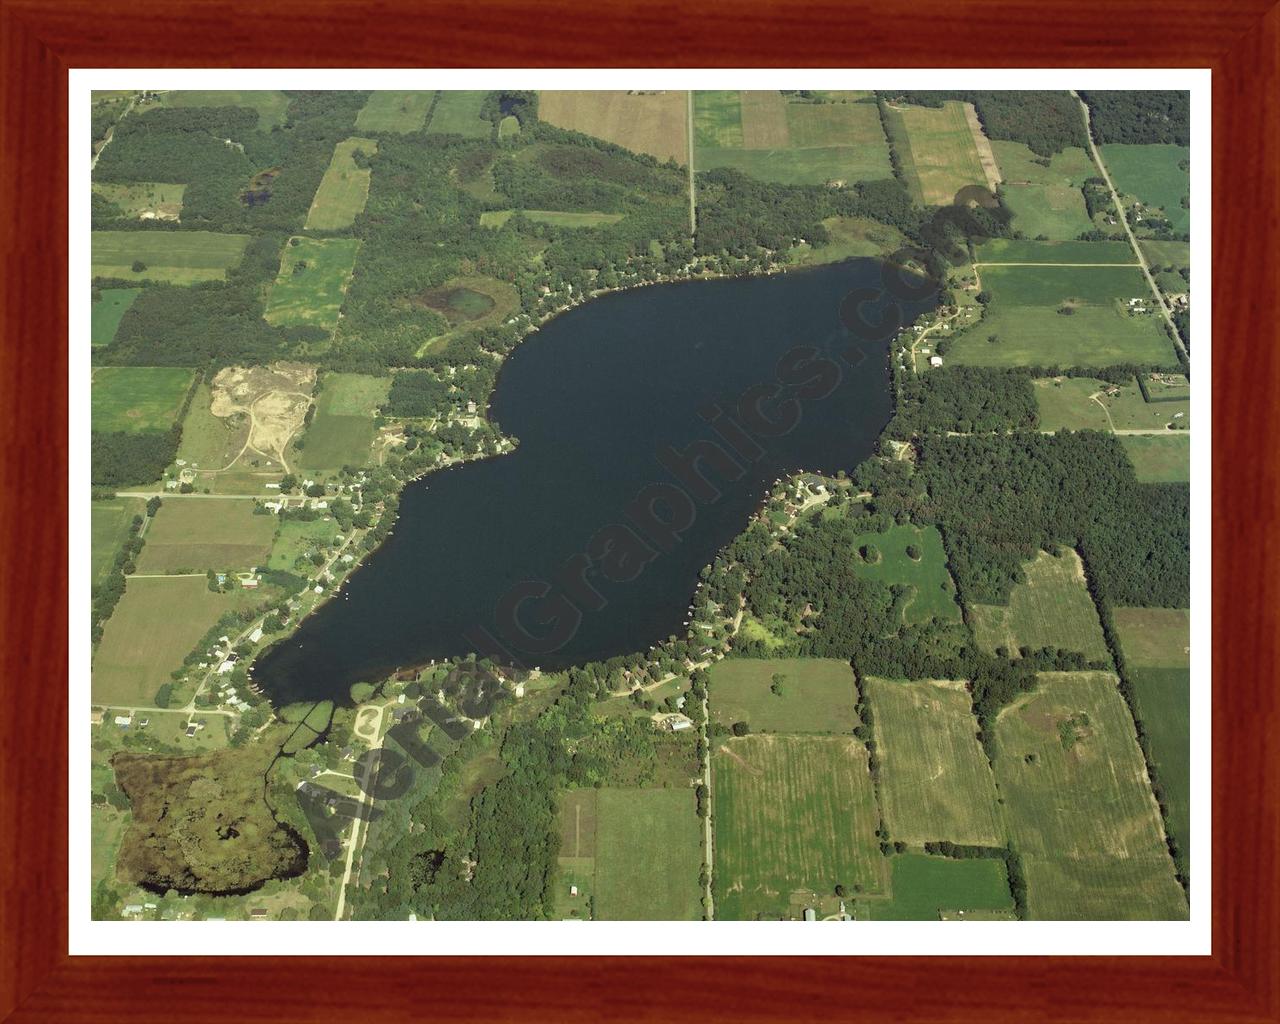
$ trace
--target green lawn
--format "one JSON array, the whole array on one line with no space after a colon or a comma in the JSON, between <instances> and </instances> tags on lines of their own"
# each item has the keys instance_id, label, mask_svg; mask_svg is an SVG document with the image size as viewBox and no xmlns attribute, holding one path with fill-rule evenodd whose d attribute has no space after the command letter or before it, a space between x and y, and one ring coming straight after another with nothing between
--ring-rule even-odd
<instances>
[{"instance_id":1,"label":"green lawn","mask_svg":"<svg viewBox=\"0 0 1280 1024\"><path fill-rule=\"evenodd\" d=\"M94 430L105 432L167 430L175 423L193 377L193 370L175 367L99 367L93 371L91 391L91 422Z\"/></svg>"},{"instance_id":2,"label":"green lawn","mask_svg":"<svg viewBox=\"0 0 1280 1024\"><path fill-rule=\"evenodd\" d=\"M313 199L305 224L305 229L332 231L350 227L362 211L367 201L372 171L358 166L353 157L357 150L371 156L377 152L377 142L371 139L354 137L336 144L334 153Z\"/></svg>"},{"instance_id":3,"label":"green lawn","mask_svg":"<svg viewBox=\"0 0 1280 1024\"><path fill-rule=\"evenodd\" d=\"M145 502L140 498L117 498L91 502L91 534L90 571L92 584L96 586L107 578L113 566L115 557L121 546L129 538L129 528L135 515L144 514Z\"/></svg>"},{"instance_id":4,"label":"green lawn","mask_svg":"<svg viewBox=\"0 0 1280 1024\"><path fill-rule=\"evenodd\" d=\"M1145 729L1153 761L1165 793L1171 833L1179 844L1181 861L1189 866L1191 782L1190 759L1190 614L1186 609L1115 608L1114 621L1131 680L1136 711Z\"/></svg>"},{"instance_id":5,"label":"green lawn","mask_svg":"<svg viewBox=\"0 0 1280 1024\"><path fill-rule=\"evenodd\" d=\"M1004 831L989 763L977 740L978 728L969 694L962 683L929 681L909 682L867 678L864 683L873 716L877 755L880 761L880 794L885 821L892 839L914 845L943 840L965 845L1004 846Z\"/></svg>"},{"instance_id":6,"label":"green lawn","mask_svg":"<svg viewBox=\"0 0 1280 1024\"><path fill-rule=\"evenodd\" d=\"M522 215L532 221L567 228L587 228L616 223L622 219L624 215L619 213L550 211L541 210L523 210ZM479 223L481 227L496 228L503 226L516 211L511 210L481 212Z\"/></svg>"},{"instance_id":7,"label":"green lawn","mask_svg":"<svg viewBox=\"0 0 1280 1024\"><path fill-rule=\"evenodd\" d=\"M270 557L267 563L269 569L293 572L298 570L297 562L315 550L327 550L338 531L335 523L319 519L312 521L286 520L280 521L272 545ZM309 571L314 571L314 566L308 561L301 567Z\"/></svg>"},{"instance_id":8,"label":"green lawn","mask_svg":"<svg viewBox=\"0 0 1280 1024\"><path fill-rule=\"evenodd\" d=\"M1113 678L1109 673L1042 673L1038 691L1001 711L995 726L998 748L995 769L1013 838L1027 876L1030 917L1055 920L1186 919L1187 906L1165 845L1159 814L1149 786L1132 719Z\"/></svg>"},{"instance_id":9,"label":"green lawn","mask_svg":"<svg viewBox=\"0 0 1280 1024\"><path fill-rule=\"evenodd\" d=\"M1006 263L1111 264L1120 263L1137 265L1136 257L1127 242L1107 241L1096 242L1076 241L1039 241L1027 239L994 239L977 246L978 263Z\"/></svg>"},{"instance_id":10,"label":"green lawn","mask_svg":"<svg viewBox=\"0 0 1280 1024\"><path fill-rule=\"evenodd\" d=\"M104 289L97 293L101 296L91 304L91 346L96 347L108 345L114 338L122 318L142 290L141 289Z\"/></svg>"},{"instance_id":11,"label":"green lawn","mask_svg":"<svg viewBox=\"0 0 1280 1024\"><path fill-rule=\"evenodd\" d=\"M889 879L875 832L879 818L864 745L851 737L755 735L727 740L713 750L715 891L717 920L777 919L788 915L792 893L800 889L827 896L837 884L868 893L885 891Z\"/></svg>"},{"instance_id":12,"label":"green lawn","mask_svg":"<svg viewBox=\"0 0 1280 1024\"><path fill-rule=\"evenodd\" d=\"M853 673L848 662L831 659L773 659L731 658L715 663L710 670L709 702L712 720L727 725L746 720L754 732L817 733L850 733L857 723L855 708L857 697ZM774 674L783 676L781 696L770 691Z\"/></svg>"},{"instance_id":13,"label":"green lawn","mask_svg":"<svg viewBox=\"0 0 1280 1024\"><path fill-rule=\"evenodd\" d=\"M92 231L92 272L94 277L111 278L135 281L159 281L182 285L201 281L224 280L227 269L239 262L250 236L209 232L140 230L136 231ZM145 268L137 271L132 268L138 260Z\"/></svg>"},{"instance_id":14,"label":"green lawn","mask_svg":"<svg viewBox=\"0 0 1280 1024\"><path fill-rule=\"evenodd\" d=\"M1034 239L1042 235L1049 239L1066 240L1076 239L1081 233L1090 231L1095 227L1088 215L1082 192L1078 187L1060 185L1005 185L1004 203L1013 214L1013 228Z\"/></svg>"},{"instance_id":15,"label":"green lawn","mask_svg":"<svg viewBox=\"0 0 1280 1024\"><path fill-rule=\"evenodd\" d=\"M907 623L923 622L933 618L958 622L961 617L954 584L948 571L941 536L935 527L920 527L905 524L894 526L884 533L861 534L853 541L860 553L865 546L873 546L879 553L878 560L869 563L859 553L851 567L857 575L889 584L902 584L914 588L914 594L903 612ZM911 545L919 549L919 559L913 559L906 551Z\"/></svg>"},{"instance_id":16,"label":"green lawn","mask_svg":"<svg viewBox=\"0 0 1280 1024\"><path fill-rule=\"evenodd\" d=\"M1190 481L1190 433L1182 432L1163 436L1147 436L1133 435L1121 437L1121 442L1134 468L1139 481L1145 483L1185 483Z\"/></svg>"},{"instance_id":17,"label":"green lawn","mask_svg":"<svg viewBox=\"0 0 1280 1024\"><path fill-rule=\"evenodd\" d=\"M254 501L250 499L209 501L174 498L164 502L148 530L143 551L138 560L138 571L147 574L242 571L266 565L271 549L276 523L275 516L254 514Z\"/></svg>"},{"instance_id":18,"label":"green lawn","mask_svg":"<svg viewBox=\"0 0 1280 1024\"><path fill-rule=\"evenodd\" d=\"M991 919L993 912L1004 912L998 916L1013 918L1013 906L1004 861L1000 859L954 859L918 854L896 855L892 860L891 898L883 900L866 900L872 920L916 921L963 918L972 912L975 918Z\"/></svg>"},{"instance_id":19,"label":"green lawn","mask_svg":"<svg viewBox=\"0 0 1280 1024\"><path fill-rule=\"evenodd\" d=\"M702 860L702 821L697 815L694 791L689 788L663 789L602 789L597 792L595 851L594 906L597 920L699 921L702 915L699 876Z\"/></svg>"},{"instance_id":20,"label":"green lawn","mask_svg":"<svg viewBox=\"0 0 1280 1024\"><path fill-rule=\"evenodd\" d=\"M1107 144L1100 147L1103 160L1117 189L1124 195L1135 197L1148 206L1162 208L1174 231L1180 234L1190 232L1190 210L1182 206L1181 200L1190 195L1189 171L1178 166L1189 159L1189 148L1172 145L1152 144L1145 145ZM1141 222L1136 222L1131 219L1131 226L1137 236L1145 233Z\"/></svg>"},{"instance_id":21,"label":"green lawn","mask_svg":"<svg viewBox=\"0 0 1280 1024\"><path fill-rule=\"evenodd\" d=\"M279 274L270 291L264 315L269 324L285 326L319 326L329 330L335 329L351 276L360 243L358 239L335 238L321 239L299 237L291 239L282 250Z\"/></svg>"},{"instance_id":22,"label":"green lawn","mask_svg":"<svg viewBox=\"0 0 1280 1024\"><path fill-rule=\"evenodd\" d=\"M480 119L480 111L487 93L482 90L475 91L463 90L441 90L427 130L434 134L455 134L470 138L490 138L493 127L491 121Z\"/></svg>"},{"instance_id":23,"label":"green lawn","mask_svg":"<svg viewBox=\"0 0 1280 1024\"><path fill-rule=\"evenodd\" d=\"M1132 313L1126 308L1129 298L1142 298L1149 307L1153 300L1139 268L1096 266L995 266L980 269L983 287L992 297L982 320L954 338L949 358L968 365L1108 366L1124 363L1174 365L1174 351L1156 312Z\"/></svg>"},{"instance_id":24,"label":"green lawn","mask_svg":"<svg viewBox=\"0 0 1280 1024\"><path fill-rule=\"evenodd\" d=\"M431 91L377 91L370 93L370 97L358 115L355 124L356 130L372 132L412 133L423 128L435 94Z\"/></svg>"},{"instance_id":25,"label":"green lawn","mask_svg":"<svg viewBox=\"0 0 1280 1024\"><path fill-rule=\"evenodd\" d=\"M1072 549L1064 548L1057 557L1041 551L1036 559L1024 565L1026 581L1012 586L1007 606L973 604L969 611L975 637L980 646L990 652L1004 646L1014 657L1023 645L1033 650L1048 647L1080 652L1089 660L1109 663L1110 659L1096 609L1087 588L1080 558Z\"/></svg>"},{"instance_id":26,"label":"green lawn","mask_svg":"<svg viewBox=\"0 0 1280 1024\"><path fill-rule=\"evenodd\" d=\"M183 90L162 93L161 104L168 107L201 107L234 106L255 109L259 115L258 130L269 131L273 126L284 124L291 99L282 92L273 90Z\"/></svg>"}]
</instances>

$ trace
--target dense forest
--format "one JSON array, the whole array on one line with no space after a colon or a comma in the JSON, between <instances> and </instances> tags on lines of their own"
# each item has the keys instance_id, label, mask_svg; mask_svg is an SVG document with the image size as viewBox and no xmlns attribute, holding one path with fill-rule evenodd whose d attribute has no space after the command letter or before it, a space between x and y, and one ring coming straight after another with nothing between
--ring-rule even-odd
<instances>
[{"instance_id":1,"label":"dense forest","mask_svg":"<svg viewBox=\"0 0 1280 1024\"><path fill-rule=\"evenodd\" d=\"M923 374L902 374L899 387L895 415L886 432L888 436L904 439L920 433L951 431L965 433L1033 429L1038 426L1038 411L1032 383L1033 374L1027 369L998 369L961 366L944 366Z\"/></svg>"},{"instance_id":2,"label":"dense forest","mask_svg":"<svg viewBox=\"0 0 1280 1024\"><path fill-rule=\"evenodd\" d=\"M1067 147L1087 147L1082 111L1077 102L1065 91L999 91L910 91L880 92L882 97L923 106L937 107L949 100L973 103L988 139L1022 142L1040 156L1049 157Z\"/></svg>"},{"instance_id":3,"label":"dense forest","mask_svg":"<svg viewBox=\"0 0 1280 1024\"><path fill-rule=\"evenodd\" d=\"M1095 141L1100 144L1109 143L1143 144L1161 143L1187 147L1190 143L1190 99L1188 91L1082 91L1081 95L1090 108L1092 133Z\"/></svg>"}]
</instances>

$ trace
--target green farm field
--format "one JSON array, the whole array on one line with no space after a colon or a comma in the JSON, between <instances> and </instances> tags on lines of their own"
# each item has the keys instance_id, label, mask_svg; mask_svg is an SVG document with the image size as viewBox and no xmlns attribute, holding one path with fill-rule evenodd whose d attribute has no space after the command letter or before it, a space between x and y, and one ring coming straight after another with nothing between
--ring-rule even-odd
<instances>
[{"instance_id":1,"label":"green farm field","mask_svg":"<svg viewBox=\"0 0 1280 1024\"><path fill-rule=\"evenodd\" d=\"M274 126L284 124L290 100L283 92L272 90L184 90L162 93L160 104L167 107L204 107L237 106L256 110L259 115L258 130L267 132Z\"/></svg>"},{"instance_id":2,"label":"green farm field","mask_svg":"<svg viewBox=\"0 0 1280 1024\"><path fill-rule=\"evenodd\" d=\"M303 438L303 444L297 451L297 464L304 469L319 471L334 471L345 465L365 465L371 457L371 449L376 431L374 424L377 407L386 400L391 378L337 373L326 376L316 404L316 413Z\"/></svg>"},{"instance_id":3,"label":"green farm field","mask_svg":"<svg viewBox=\"0 0 1280 1024\"><path fill-rule=\"evenodd\" d=\"M138 560L138 572L145 574L203 573L209 570L224 571L240 571L267 565L277 521L274 516L253 514L254 500L195 500L175 497L164 501L147 532L144 548Z\"/></svg>"},{"instance_id":4,"label":"green farm field","mask_svg":"<svg viewBox=\"0 0 1280 1024\"><path fill-rule=\"evenodd\" d=\"M702 821L697 815L694 791L689 788L653 789L605 789L597 791L595 847L594 907L597 920L648 920L681 921L702 919L700 878Z\"/></svg>"},{"instance_id":5,"label":"green farm field","mask_svg":"<svg viewBox=\"0 0 1280 1024\"><path fill-rule=\"evenodd\" d=\"M1106 241L1094 242L1065 240L1055 241L1041 241L1026 239L993 239L977 247L978 265L1007 263L1030 264L1126 264L1138 266L1131 247L1125 242Z\"/></svg>"},{"instance_id":6,"label":"green farm field","mask_svg":"<svg viewBox=\"0 0 1280 1024\"><path fill-rule=\"evenodd\" d=\"M880 792L885 822L892 839L914 845L945 840L964 845L1004 846L1004 835L992 771L977 738L978 728L969 694L962 682L906 682L867 678L864 683L873 714L876 749L880 762Z\"/></svg>"},{"instance_id":7,"label":"green farm field","mask_svg":"<svg viewBox=\"0 0 1280 1024\"><path fill-rule=\"evenodd\" d=\"M1189 148L1173 145L1151 144L1143 145L1107 144L1100 147L1103 160L1117 189L1124 195L1135 197L1147 206L1161 207L1174 232L1182 234L1190 231L1190 210L1183 207L1180 201L1190 193L1189 172L1179 166L1189 159ZM1130 223L1137 236L1145 233L1141 222Z\"/></svg>"},{"instance_id":8,"label":"green farm field","mask_svg":"<svg viewBox=\"0 0 1280 1024\"><path fill-rule=\"evenodd\" d=\"M754 732L811 733L850 733L857 723L855 708L857 697L853 672L848 662L831 659L774 659L732 658L715 663L710 671L709 702L712 720L727 725L746 720ZM784 677L781 697L770 691L772 678L776 673Z\"/></svg>"},{"instance_id":9,"label":"green farm field","mask_svg":"<svg viewBox=\"0 0 1280 1024\"><path fill-rule=\"evenodd\" d=\"M119 707L152 705L157 688L170 680L170 672L181 667L184 658L224 612L238 606L234 598L209 591L205 577L131 579L106 627L93 662L91 687L93 703Z\"/></svg>"},{"instance_id":10,"label":"green farm field","mask_svg":"<svg viewBox=\"0 0 1280 1024\"><path fill-rule=\"evenodd\" d=\"M164 431L170 429L176 421L193 378L193 370L174 367L99 367L93 371L91 391L91 420L94 431L121 432Z\"/></svg>"},{"instance_id":11,"label":"green farm field","mask_svg":"<svg viewBox=\"0 0 1280 1024\"><path fill-rule=\"evenodd\" d=\"M1086 150L1080 147L1069 147L1048 158L1048 166L1043 165L1044 158L1035 153L1024 143L992 139L991 146L1001 172L1002 179L1006 185L1040 185L1080 187L1087 178L1097 175L1097 170Z\"/></svg>"},{"instance_id":12,"label":"green farm field","mask_svg":"<svg viewBox=\"0 0 1280 1024\"><path fill-rule=\"evenodd\" d=\"M1154 266L1173 266L1178 268L1190 266L1190 246L1189 242L1171 241L1139 240L1139 245L1147 259Z\"/></svg>"},{"instance_id":13,"label":"green farm field","mask_svg":"<svg viewBox=\"0 0 1280 1024\"><path fill-rule=\"evenodd\" d=\"M958 622L961 617L954 584L948 571L941 536L935 527L920 527L904 524L894 526L884 533L861 534L853 541L858 550L867 545L873 545L880 553L879 561L867 562L859 556L855 557L852 568L856 575L890 584L902 584L914 588L914 595L903 610L906 623L924 622L932 618ZM920 560L913 559L906 553L909 545L920 549Z\"/></svg>"},{"instance_id":14,"label":"green farm field","mask_svg":"<svg viewBox=\"0 0 1280 1024\"><path fill-rule=\"evenodd\" d=\"M523 216L532 221L558 227L571 228L587 228L616 223L622 219L624 215L619 213L528 210L522 212ZM481 212L479 223L481 227L498 228L504 225L516 211L511 210Z\"/></svg>"},{"instance_id":15,"label":"green farm field","mask_svg":"<svg viewBox=\"0 0 1280 1024\"><path fill-rule=\"evenodd\" d=\"M1045 430L1163 430L1173 423L1189 425L1190 400L1146 402L1136 383L1120 386L1092 378L1078 377L1066 378L1040 378L1033 382L1041 428Z\"/></svg>"},{"instance_id":16,"label":"green farm field","mask_svg":"<svg viewBox=\"0 0 1280 1024\"><path fill-rule=\"evenodd\" d=\"M1003 196L1005 204L1013 214L1013 228L1032 238L1043 236L1052 240L1075 240L1081 233L1091 231L1094 226L1089 217L1081 190L1072 186L1056 185L1020 185L1006 184Z\"/></svg>"},{"instance_id":17,"label":"green farm field","mask_svg":"<svg viewBox=\"0 0 1280 1024\"><path fill-rule=\"evenodd\" d=\"M374 91L358 115L355 124L356 130L368 132L409 133L423 129L435 95L434 91Z\"/></svg>"},{"instance_id":18,"label":"green farm field","mask_svg":"<svg viewBox=\"0 0 1280 1024\"><path fill-rule=\"evenodd\" d=\"M99 292L100 298L91 303L91 345L95 348L108 345L113 340L122 318L137 297L141 293L141 289L104 289Z\"/></svg>"},{"instance_id":19,"label":"green farm field","mask_svg":"<svg viewBox=\"0 0 1280 1024\"><path fill-rule=\"evenodd\" d=\"M151 214L156 219L178 220L181 212L186 184L147 182L136 182L127 184L115 183L94 183L92 191L118 206L125 217L138 218L145 214Z\"/></svg>"},{"instance_id":20,"label":"green farm field","mask_svg":"<svg viewBox=\"0 0 1280 1024\"><path fill-rule=\"evenodd\" d=\"M907 182L917 200L924 205L943 205L951 203L960 189L971 184L986 188L987 182L964 110L964 105L956 101L948 101L939 108L913 106L887 107L891 142L895 147Z\"/></svg>"},{"instance_id":21,"label":"green farm field","mask_svg":"<svg viewBox=\"0 0 1280 1024\"><path fill-rule=\"evenodd\" d=\"M92 272L95 277L140 281L159 281L182 285L203 281L224 280L227 269L238 263L249 239L249 235L182 231L96 231L92 232ZM136 261L141 261L146 268L138 272L131 269Z\"/></svg>"},{"instance_id":22,"label":"green farm field","mask_svg":"<svg viewBox=\"0 0 1280 1024\"><path fill-rule=\"evenodd\" d=\"M1137 715L1144 725L1154 765L1165 794L1170 832L1177 842L1182 862L1189 865L1191 784L1190 755L1190 615L1187 609L1117 608L1112 613L1131 682Z\"/></svg>"},{"instance_id":23,"label":"green farm field","mask_svg":"<svg viewBox=\"0 0 1280 1024\"><path fill-rule=\"evenodd\" d=\"M371 171L356 164L353 156L357 149L371 156L377 152L376 140L354 137L337 144L330 163L318 187L307 216L305 229L330 231L349 228L363 210L368 197L371 175Z\"/></svg>"},{"instance_id":24,"label":"green farm field","mask_svg":"<svg viewBox=\"0 0 1280 1024\"><path fill-rule=\"evenodd\" d=\"M1139 268L1092 266L996 266L981 269L982 285L992 296L983 319L952 340L951 360L962 364L992 366L1108 366L1125 363L1173 366L1174 350L1156 313L1130 314L1125 306L1130 297L1140 297L1150 302L1150 293ZM1071 309L1069 316L1058 309Z\"/></svg>"},{"instance_id":25,"label":"green farm field","mask_svg":"<svg viewBox=\"0 0 1280 1024\"><path fill-rule=\"evenodd\" d=\"M975 919L1013 919L1014 911L1004 860L998 859L955 859L919 854L906 854L892 857L891 898L864 900L872 920L909 921L962 919L972 914Z\"/></svg>"},{"instance_id":26,"label":"green farm field","mask_svg":"<svg viewBox=\"0 0 1280 1024\"><path fill-rule=\"evenodd\" d=\"M129 536L129 528L135 515L143 515L146 503L141 499L115 497L91 502L91 537L90 566L91 582L96 586L105 580L110 572L117 552Z\"/></svg>"},{"instance_id":27,"label":"green farm field","mask_svg":"<svg viewBox=\"0 0 1280 1024\"><path fill-rule=\"evenodd\" d=\"M1144 483L1185 483L1190 481L1190 436L1187 432L1171 433L1167 436L1157 435L1153 436L1131 435L1121 437L1121 442L1134 468L1138 481Z\"/></svg>"},{"instance_id":28,"label":"green farm field","mask_svg":"<svg viewBox=\"0 0 1280 1024\"><path fill-rule=\"evenodd\" d=\"M1000 712L995 727L999 750L994 765L1014 843L1022 858L1028 886L1028 907L1031 918L1053 920L1186 919L1187 905L1165 844L1159 813L1147 779L1129 712L1110 673L1041 673L1038 690Z\"/></svg>"},{"instance_id":29,"label":"green farm field","mask_svg":"<svg viewBox=\"0 0 1280 1024\"><path fill-rule=\"evenodd\" d=\"M428 126L429 134L455 134L470 138L489 138L494 127L489 121L481 119L480 112L486 95L486 91L452 90L441 90Z\"/></svg>"},{"instance_id":30,"label":"green farm field","mask_svg":"<svg viewBox=\"0 0 1280 1024\"><path fill-rule=\"evenodd\" d=\"M282 250L279 274L270 291L264 315L266 320L274 325L289 326L313 325L332 330L336 325L351 277L360 243L358 239L335 238L321 239L301 237L291 239Z\"/></svg>"},{"instance_id":31,"label":"green farm field","mask_svg":"<svg viewBox=\"0 0 1280 1024\"><path fill-rule=\"evenodd\" d=\"M1051 647L1080 652L1089 660L1109 663L1110 659L1095 606L1087 588L1082 564L1075 550L1064 548L1058 557L1043 551L1031 562L1024 564L1026 582L1015 584L1010 591L1009 602L1006 606L975 604L969 609L977 643L990 653L1003 646L1014 656L1021 646L1037 649Z\"/></svg>"},{"instance_id":32,"label":"green farm field","mask_svg":"<svg viewBox=\"0 0 1280 1024\"><path fill-rule=\"evenodd\" d=\"M749 736L727 740L713 751L716 917L726 920L776 919L787 915L792 892L804 890L826 895L838 884L870 893L887 890L887 864L880 852L876 832L878 814L864 746L852 737L802 736Z\"/></svg>"}]
</instances>

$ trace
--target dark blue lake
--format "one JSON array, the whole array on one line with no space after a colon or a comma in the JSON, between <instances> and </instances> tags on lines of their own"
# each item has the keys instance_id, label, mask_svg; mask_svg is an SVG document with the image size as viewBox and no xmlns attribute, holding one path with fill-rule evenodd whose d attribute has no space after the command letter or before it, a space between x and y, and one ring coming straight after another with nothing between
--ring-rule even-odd
<instances>
[{"instance_id":1,"label":"dark blue lake","mask_svg":"<svg viewBox=\"0 0 1280 1024\"><path fill-rule=\"evenodd\" d=\"M405 487L395 530L341 591L259 661L253 675L277 704L327 697L345 701L352 682L378 680L398 668L474 651L524 665L553 669L644 649L681 629L700 569L743 528L775 479L801 469L829 473L852 468L870 454L892 411L888 354L890 330L851 330L854 289L869 289L877 297L862 304L863 321L908 324L937 299L901 300L883 291L881 262L867 259L782 275L653 286L602 296L548 323L514 350L500 374L490 414L520 445L512 454L435 473Z\"/></svg>"}]
</instances>

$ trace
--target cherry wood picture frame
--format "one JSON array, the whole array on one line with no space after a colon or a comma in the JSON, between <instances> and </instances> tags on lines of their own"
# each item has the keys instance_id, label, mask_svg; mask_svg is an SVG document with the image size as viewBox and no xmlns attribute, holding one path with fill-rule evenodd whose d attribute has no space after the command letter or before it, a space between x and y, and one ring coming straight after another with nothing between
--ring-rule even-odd
<instances>
[{"instance_id":1,"label":"cherry wood picture frame","mask_svg":"<svg viewBox=\"0 0 1280 1024\"><path fill-rule=\"evenodd\" d=\"M874 4L806 0L741 0L733 6L569 0L463 4L313 0L252 5L214 0L0 0L2 284L0 517L5 569L0 587L0 1015L2 1021L194 1021L602 1020L1185 1021L1280 1021L1277 776L1280 772L1276 689L1278 436L1277 227L1280 217L1280 8L1267 0L1172 0L1115 4L1086 0L889 0ZM67 327L67 71L74 67L330 67L1209 67L1213 73L1213 433L1213 947L1200 957L1039 957L665 958L654 948L635 958L374 958L335 938L335 957L69 957L67 950Z\"/></svg>"}]
</instances>

